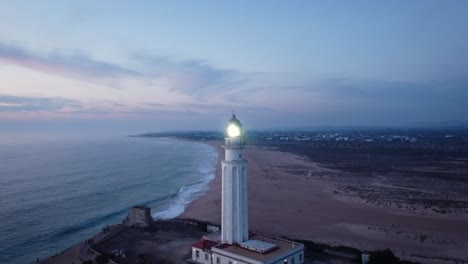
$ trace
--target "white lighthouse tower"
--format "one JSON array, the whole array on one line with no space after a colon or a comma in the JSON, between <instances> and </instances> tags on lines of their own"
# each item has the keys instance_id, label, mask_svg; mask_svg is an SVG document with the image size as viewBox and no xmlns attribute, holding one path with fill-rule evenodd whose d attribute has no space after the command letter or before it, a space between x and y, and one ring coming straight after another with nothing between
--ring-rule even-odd
<instances>
[{"instance_id":1,"label":"white lighthouse tower","mask_svg":"<svg viewBox=\"0 0 468 264\"><path fill-rule=\"evenodd\" d=\"M222 242L231 244L244 242L249 239L248 222L247 180L247 162L243 157L243 151L245 144L244 134L241 123L234 114L228 122L225 134L225 142L224 146L225 152L225 160L221 161L222 167L222 213L221 238Z\"/></svg>"},{"instance_id":2,"label":"white lighthouse tower","mask_svg":"<svg viewBox=\"0 0 468 264\"><path fill-rule=\"evenodd\" d=\"M225 160L221 161L222 171L222 204L221 237L216 234L203 236L202 240L192 245L192 260L197 263L202 264L278 264L300 264L304 263L304 247L302 244L280 238L276 238L269 236L256 233L249 236L248 219L247 178L247 162L243 157L243 150L245 146L244 134L241 123L234 114L228 122L225 133Z\"/></svg>"}]
</instances>

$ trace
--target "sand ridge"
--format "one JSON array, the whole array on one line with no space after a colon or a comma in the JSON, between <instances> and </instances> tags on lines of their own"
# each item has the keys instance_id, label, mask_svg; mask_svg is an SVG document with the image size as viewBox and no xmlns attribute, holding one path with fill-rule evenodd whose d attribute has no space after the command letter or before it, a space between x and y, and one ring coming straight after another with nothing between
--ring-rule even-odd
<instances>
[{"instance_id":1,"label":"sand ridge","mask_svg":"<svg viewBox=\"0 0 468 264\"><path fill-rule=\"evenodd\" d=\"M403 209L383 207L365 203L340 191L333 182L327 180L328 176L340 177L342 172L324 167L306 158L292 154L255 146L248 146L244 152L248 161L249 207L249 224L252 231L310 240L335 245L344 245L353 246L363 250L390 248L404 258L426 263L454 263L454 260L468 260L468 220L465 215L450 215L422 214ZM216 170L216 177L210 184L208 193L191 203L180 217L192 218L220 223L221 211L221 177L220 163L218 162ZM218 150L220 159L224 159L224 152L220 142L206 142ZM307 173L298 172L295 168L307 169ZM429 257L430 259L417 257L419 256ZM444 262L443 259L452 259Z\"/></svg>"}]
</instances>

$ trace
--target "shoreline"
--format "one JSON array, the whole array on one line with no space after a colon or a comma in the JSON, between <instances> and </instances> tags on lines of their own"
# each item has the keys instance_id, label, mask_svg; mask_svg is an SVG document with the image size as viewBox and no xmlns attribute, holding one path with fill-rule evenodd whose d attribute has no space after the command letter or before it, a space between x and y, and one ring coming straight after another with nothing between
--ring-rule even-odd
<instances>
[{"instance_id":1,"label":"shoreline","mask_svg":"<svg viewBox=\"0 0 468 264\"><path fill-rule=\"evenodd\" d=\"M425 215L405 210L372 205L338 191L334 183L322 179L322 175L333 174L339 175L340 171L323 167L319 164L308 159L294 154L264 148L257 146L249 146L244 150L249 163L248 171L249 187L249 224L251 231L312 241L332 245L341 245L354 247L363 250L373 250L389 248L403 258L424 263L440 263L442 259L453 259L441 263L453 263L455 259L468 261L468 254L465 250L468 246L468 231L465 227L466 217L462 215ZM220 142L212 141L193 141L207 144L215 148L218 153L218 160L215 171L215 178L209 182L208 191L188 204L179 218L191 218L220 224L221 216L221 177L220 162L224 157ZM287 168L294 168L300 166L310 168L308 176L293 173Z\"/></svg>"},{"instance_id":2,"label":"shoreline","mask_svg":"<svg viewBox=\"0 0 468 264\"><path fill-rule=\"evenodd\" d=\"M466 217L454 215L423 215L400 209L381 207L366 203L347 194L338 192L333 182L324 180L323 175L335 174L339 175L340 171L324 167L308 158L285 152L258 146L249 146L244 150L249 163L248 169L249 207L249 231L310 241L335 246L350 246L364 251L389 248L403 259L427 264L436 263L468 263L468 254L465 250L468 246L468 231L465 227ZM220 162L225 158L221 142L189 140L181 140L210 145L217 151L218 157L213 179L209 181L207 191L187 204L182 214L175 218L188 218L220 224L221 216L221 169ZM51 264L78 261L79 250L81 242L58 254L48 257L45 261ZM309 168L308 175L293 173L299 166Z\"/></svg>"},{"instance_id":3,"label":"shoreline","mask_svg":"<svg viewBox=\"0 0 468 264\"><path fill-rule=\"evenodd\" d=\"M208 214L212 216L217 214L218 218L214 221L209 221L215 223L220 224L221 217L220 213L221 199L221 194L220 190L221 186L221 162L224 158L223 150L220 142L212 141L195 141L187 140L187 141L207 144L208 145L214 148L218 155L218 159L215 166L214 174L214 178L208 182L208 187L206 192L198 197L187 205L182 213L175 218L188 218L199 219L187 216L191 215L198 211L198 206L202 206L205 210L209 210Z\"/></svg>"},{"instance_id":4,"label":"shoreline","mask_svg":"<svg viewBox=\"0 0 468 264\"><path fill-rule=\"evenodd\" d=\"M173 194L171 198L175 197L176 199L169 204L168 207L162 210L153 212L152 216L154 220L165 220L172 219L176 218L184 212L189 204L196 200L208 192L210 183L216 178L216 170L220 161L220 156L221 154L214 146L210 145L213 149L213 156L212 158L210 152L210 159L213 158L212 162L200 165L197 169L197 172L203 171L208 168L208 172L203 172L203 178L198 181L194 183L184 185L179 188L177 193ZM167 139L184 142L188 142L200 144L205 147L210 144L204 144L200 142L180 139L168 137Z\"/></svg>"}]
</instances>

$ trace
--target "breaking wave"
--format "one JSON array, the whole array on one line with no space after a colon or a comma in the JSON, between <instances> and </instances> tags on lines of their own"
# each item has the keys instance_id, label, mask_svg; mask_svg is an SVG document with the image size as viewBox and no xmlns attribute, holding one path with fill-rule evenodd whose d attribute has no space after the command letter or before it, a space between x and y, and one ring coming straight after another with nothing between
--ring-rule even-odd
<instances>
[{"instance_id":1,"label":"breaking wave","mask_svg":"<svg viewBox=\"0 0 468 264\"><path fill-rule=\"evenodd\" d=\"M205 162L203 162L196 167L195 171L193 176L201 180L181 187L180 187L177 192L172 195L169 200L171 200L167 203L167 207L159 211L153 213L152 215L154 219L171 219L176 217L183 213L188 204L190 203L207 192L209 187L208 186L209 182L215 178L215 167L218 159L218 155L216 149L212 149Z\"/></svg>"}]
</instances>

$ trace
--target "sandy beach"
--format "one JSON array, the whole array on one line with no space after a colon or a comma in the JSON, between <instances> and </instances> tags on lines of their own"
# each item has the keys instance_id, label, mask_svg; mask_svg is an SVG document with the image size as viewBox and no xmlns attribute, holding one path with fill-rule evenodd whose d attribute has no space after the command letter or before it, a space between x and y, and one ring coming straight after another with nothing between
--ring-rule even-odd
<instances>
[{"instance_id":1,"label":"sandy beach","mask_svg":"<svg viewBox=\"0 0 468 264\"><path fill-rule=\"evenodd\" d=\"M405 259L426 263L468 263L468 220L466 215L448 215L420 213L403 209L383 207L366 203L339 191L333 182L327 180L328 176L339 177L342 172L322 167L318 164L306 158L291 154L249 145L244 152L248 161L249 207L249 222L251 231L285 236L335 245L353 246L362 250L371 250L389 248ZM220 224L221 208L221 170L218 162L215 178L210 184L208 193L191 203L180 217L192 218ZM224 158L224 152L220 142L206 142L218 150L220 160ZM307 173L293 173L296 167L307 168Z\"/></svg>"},{"instance_id":2,"label":"sandy beach","mask_svg":"<svg viewBox=\"0 0 468 264\"><path fill-rule=\"evenodd\" d=\"M245 155L248 161L249 207L249 221L250 231L305 240L333 245L342 245L354 247L363 250L372 250L390 248L402 258L425 264L440 263L468 263L468 218L462 214L438 214L425 211L411 210L379 206L373 203L368 203L341 190L336 184L336 177L346 177L342 171L326 168L308 158L288 153L256 146L248 146L245 150ZM179 218L191 218L220 224L221 210L221 177L220 162L225 156L220 142L204 142L216 148L219 158L216 170L216 178L209 183L209 191L190 204ZM82 242L56 255L50 257L41 263L81 263L79 255ZM102 231L94 237L105 235Z\"/></svg>"}]
</instances>

